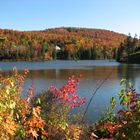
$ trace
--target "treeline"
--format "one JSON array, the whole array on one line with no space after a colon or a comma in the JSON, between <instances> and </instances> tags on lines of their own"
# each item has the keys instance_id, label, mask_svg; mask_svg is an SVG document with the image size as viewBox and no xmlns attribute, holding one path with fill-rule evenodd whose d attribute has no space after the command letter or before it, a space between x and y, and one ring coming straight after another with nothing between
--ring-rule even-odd
<instances>
[{"instance_id":1,"label":"treeline","mask_svg":"<svg viewBox=\"0 0 140 140\"><path fill-rule=\"evenodd\" d=\"M56 28L54 29L49 29L41 31L20 31L8 30L0 29L0 60L8 59L9 60L39 60L60 59L110 59L115 58L116 54L116 50L120 44L122 42L123 42L126 37L125 35L116 33L111 31L104 30L98 29L74 28ZM55 50L57 45L60 49L59 51Z\"/></svg>"},{"instance_id":2,"label":"treeline","mask_svg":"<svg viewBox=\"0 0 140 140\"><path fill-rule=\"evenodd\" d=\"M118 48L117 53L117 61L121 62L134 63L140 63L140 41L137 37L137 35L135 35L134 39L129 33L129 36L123 41L125 42L122 42Z\"/></svg>"}]
</instances>

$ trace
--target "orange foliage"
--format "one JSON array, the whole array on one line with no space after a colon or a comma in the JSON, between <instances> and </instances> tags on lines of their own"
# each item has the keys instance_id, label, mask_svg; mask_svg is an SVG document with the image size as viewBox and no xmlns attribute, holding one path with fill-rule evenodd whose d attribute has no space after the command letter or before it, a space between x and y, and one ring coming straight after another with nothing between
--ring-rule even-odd
<instances>
[{"instance_id":1,"label":"orange foliage","mask_svg":"<svg viewBox=\"0 0 140 140\"><path fill-rule=\"evenodd\" d=\"M0 77L0 139L6 139L8 140L20 137L23 138L31 138L35 137L36 138L40 135L37 133L41 133L44 138L47 136L47 133L45 129L44 129L46 125L45 121L43 119L40 114L41 113L41 109L39 106L35 107L32 107L30 101L31 98L33 93L33 88L28 92L28 96L25 98L22 97L22 89L24 84L24 80L28 71L29 70L25 70L24 76L17 73L19 72L14 68L14 74L13 76L4 78L5 77Z\"/></svg>"}]
</instances>

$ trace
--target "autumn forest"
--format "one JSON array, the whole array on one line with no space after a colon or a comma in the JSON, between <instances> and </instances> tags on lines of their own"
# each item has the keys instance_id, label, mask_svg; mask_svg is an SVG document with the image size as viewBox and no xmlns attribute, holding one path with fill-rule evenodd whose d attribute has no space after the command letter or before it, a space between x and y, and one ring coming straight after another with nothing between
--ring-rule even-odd
<instances>
[{"instance_id":1,"label":"autumn forest","mask_svg":"<svg viewBox=\"0 0 140 140\"><path fill-rule=\"evenodd\" d=\"M19 31L3 29L0 29L0 60L29 60L27 61L34 60L50 60L55 59L76 60L101 59L112 59L116 58L117 50L121 43L123 43L127 36L123 34L121 34L111 31L99 29L78 28L66 27L68 28L63 27L61 28L57 28L49 29L38 31ZM56 46L60 47L60 51L56 50Z\"/></svg>"}]
</instances>

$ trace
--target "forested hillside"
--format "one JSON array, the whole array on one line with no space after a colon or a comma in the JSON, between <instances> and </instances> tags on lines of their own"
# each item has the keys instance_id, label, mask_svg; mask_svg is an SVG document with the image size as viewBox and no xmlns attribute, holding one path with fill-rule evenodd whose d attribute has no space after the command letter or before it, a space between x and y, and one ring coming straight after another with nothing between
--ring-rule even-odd
<instances>
[{"instance_id":1,"label":"forested hillside","mask_svg":"<svg viewBox=\"0 0 140 140\"><path fill-rule=\"evenodd\" d=\"M130 35L124 40L125 41L121 43L117 50L117 55L116 57L117 61L121 62L134 63L140 63L140 41L137 37L136 34L134 38Z\"/></svg>"},{"instance_id":2,"label":"forested hillside","mask_svg":"<svg viewBox=\"0 0 140 140\"><path fill-rule=\"evenodd\" d=\"M110 59L115 58L116 53L116 49L127 37L126 35L117 33L112 31L97 29L78 28L74 28L68 27L70 28L60 28L48 29L40 31L17 31L4 29L0 29L0 60L6 59L15 60L38 60L59 59ZM56 46L60 47L60 51L56 50Z\"/></svg>"}]
</instances>

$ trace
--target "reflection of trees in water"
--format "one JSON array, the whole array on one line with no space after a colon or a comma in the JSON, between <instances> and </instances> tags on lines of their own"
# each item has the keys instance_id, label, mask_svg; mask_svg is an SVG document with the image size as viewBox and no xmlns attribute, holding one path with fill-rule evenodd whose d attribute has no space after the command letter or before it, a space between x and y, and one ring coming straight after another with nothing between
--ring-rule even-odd
<instances>
[{"instance_id":1,"label":"reflection of trees in water","mask_svg":"<svg viewBox=\"0 0 140 140\"><path fill-rule=\"evenodd\" d=\"M140 68L138 65L136 68L136 65L130 64L123 64L119 66L118 69L118 75L119 79L120 79L124 78L133 83L134 87L136 83L136 79L140 76Z\"/></svg>"},{"instance_id":2,"label":"reflection of trees in water","mask_svg":"<svg viewBox=\"0 0 140 140\"><path fill-rule=\"evenodd\" d=\"M28 77L28 78L41 79L60 79L67 80L69 76L74 75L78 76L79 75L81 74L84 80L85 79L95 79L93 78L98 79L102 79L106 78L106 75L112 71L112 67L93 67L95 68L81 69L57 69L41 70L36 70L30 71L30 73ZM117 75L117 67L115 67L113 72L113 76L109 77L112 79L116 79Z\"/></svg>"},{"instance_id":3,"label":"reflection of trees in water","mask_svg":"<svg viewBox=\"0 0 140 140\"><path fill-rule=\"evenodd\" d=\"M139 65L127 64L122 64L118 66L95 66L75 69L56 69L38 70L30 70L30 72L28 76L28 78L33 79L31 78L38 79L58 79L67 80L70 75L77 75L82 74L84 80L85 79L101 79L101 80L105 78L112 70L113 68L113 73L114 74L110 75L109 79L119 79L125 78L129 80L134 83L135 83L135 79L139 77L140 75L140 71L139 73L140 67ZM4 72L4 71L0 73L6 75L11 75L11 73L10 71ZM21 74L24 71L20 71Z\"/></svg>"},{"instance_id":4,"label":"reflection of trees in water","mask_svg":"<svg viewBox=\"0 0 140 140\"><path fill-rule=\"evenodd\" d=\"M94 82L96 82L96 80L102 80L106 78L106 74L107 76L112 70L113 68L113 74L110 75L109 79L112 80L119 80L123 78L125 78L127 79L135 85L138 81L138 77L140 77L140 71L139 73L140 67L139 65L129 64L121 64L118 66L92 66L75 69L56 69L38 70L30 70L30 72L28 76L29 79L40 80L40 79L45 80L47 80L52 79L52 80L56 79L63 80L67 80L69 76L74 75L78 76L80 74L82 75L82 79L86 80L90 80L90 79ZM2 72L2 75L8 75L12 73L8 71L6 72ZM23 73L23 71L20 71L20 73Z\"/></svg>"}]
</instances>

